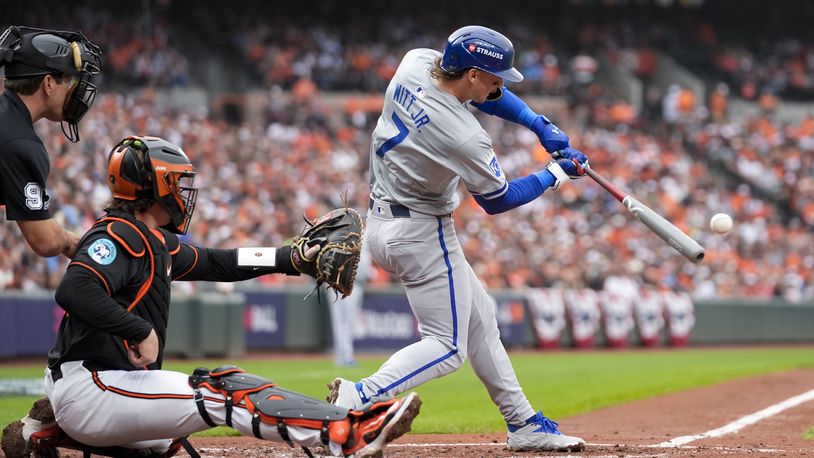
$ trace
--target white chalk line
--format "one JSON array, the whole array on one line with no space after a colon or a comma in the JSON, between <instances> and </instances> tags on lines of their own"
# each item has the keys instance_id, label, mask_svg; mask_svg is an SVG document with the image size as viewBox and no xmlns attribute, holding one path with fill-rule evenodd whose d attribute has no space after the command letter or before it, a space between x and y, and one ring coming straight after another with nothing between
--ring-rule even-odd
<instances>
[{"instance_id":1,"label":"white chalk line","mask_svg":"<svg viewBox=\"0 0 814 458\"><path fill-rule=\"evenodd\" d=\"M387 445L387 448L400 447L413 448L447 447L482 446L506 447L506 443L494 442L487 443L392 443ZM586 447L619 447L620 449L629 448L652 448L657 447L652 445L612 443L586 443ZM705 446L704 449L711 450L731 451L738 450L742 450L744 448L720 446ZM752 450L765 453L778 452L785 451L781 449L761 448ZM702 448L697 446L682 445L674 447L677 448L690 450ZM580 452L572 452L579 456ZM566 455L557 455L560 456L568 456Z\"/></svg>"},{"instance_id":2,"label":"white chalk line","mask_svg":"<svg viewBox=\"0 0 814 458\"><path fill-rule=\"evenodd\" d=\"M591 458L640 458L640 455L623 455L619 454L626 448L635 449L649 449L656 446L638 444L634 445L630 445L615 443L585 443L589 449L583 452L571 452L567 454L558 454L557 456L563 458L585 456L591 456ZM478 442L474 443L392 443L387 445L387 448L407 448L462 447L473 446L482 447L489 446L505 448L507 444L499 442L495 442L481 443ZM235 448L206 447L202 447L197 449L206 458L220 455L208 455L208 453L220 453L232 451ZM620 451L609 455L592 455L589 447L619 447ZM702 449L707 450L714 450L724 452L743 452L744 448L719 446L709 446ZM758 449L749 449L754 452L765 453L775 453L786 452L782 449L760 448ZM695 450L703 447L683 445L673 447L677 449L688 450ZM669 455L665 454L647 455L653 457L665 457ZM517 456L524 458L533 458L533 456L523 454Z\"/></svg>"},{"instance_id":3,"label":"white chalk line","mask_svg":"<svg viewBox=\"0 0 814 458\"><path fill-rule=\"evenodd\" d=\"M814 389L787 399L754 413L745 416L724 426L701 434L677 437L668 441L653 445L639 445L596 443L587 443L585 447L617 447L621 449L628 448L663 448L696 449L700 447L685 445L700 439L717 437L732 433L783 411L814 399ZM505 447L505 442L495 442L477 443L402 443L388 444L388 447L405 448L413 448L482 446ZM703 448L724 451L743 451L742 448L720 446L704 447ZM781 449L761 448L752 450L762 453L771 453L786 452ZM226 451L228 449L215 447L205 447L198 450L206 452ZM607 455L612 458L618 458L619 454ZM568 456L581 456L577 454Z\"/></svg>"},{"instance_id":4,"label":"white chalk line","mask_svg":"<svg viewBox=\"0 0 814 458\"><path fill-rule=\"evenodd\" d=\"M814 399L814 388L812 390L790 398L743 417L719 428L715 429L696 435L682 436L651 446L654 447L674 447L681 446L699 439L717 437L738 431L745 427L756 423L771 416L775 415L783 411Z\"/></svg>"}]
</instances>

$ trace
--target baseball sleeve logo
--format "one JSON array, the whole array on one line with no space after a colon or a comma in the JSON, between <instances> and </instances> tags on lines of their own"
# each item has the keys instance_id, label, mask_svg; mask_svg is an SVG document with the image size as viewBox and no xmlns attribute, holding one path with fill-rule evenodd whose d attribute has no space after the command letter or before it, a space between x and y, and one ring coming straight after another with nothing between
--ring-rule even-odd
<instances>
[{"instance_id":1,"label":"baseball sleeve logo","mask_svg":"<svg viewBox=\"0 0 814 458\"><path fill-rule=\"evenodd\" d=\"M117 253L116 247L112 241L106 238L97 240L88 248L87 252L90 258L95 262L102 265L109 265L116 259Z\"/></svg>"},{"instance_id":2,"label":"baseball sleeve logo","mask_svg":"<svg viewBox=\"0 0 814 458\"><path fill-rule=\"evenodd\" d=\"M501 169L494 151L490 151L490 153L487 159L488 161L489 167L493 173L495 177L501 177Z\"/></svg>"}]
</instances>

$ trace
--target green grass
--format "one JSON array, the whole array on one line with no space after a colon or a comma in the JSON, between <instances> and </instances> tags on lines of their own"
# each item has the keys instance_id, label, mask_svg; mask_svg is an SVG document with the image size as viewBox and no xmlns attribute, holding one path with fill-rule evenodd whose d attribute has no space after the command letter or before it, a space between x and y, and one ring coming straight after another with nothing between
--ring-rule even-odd
<instances>
[{"instance_id":1,"label":"green grass","mask_svg":"<svg viewBox=\"0 0 814 458\"><path fill-rule=\"evenodd\" d=\"M802 437L807 440L814 440L814 426L812 426L807 430L805 431Z\"/></svg>"},{"instance_id":2,"label":"green grass","mask_svg":"<svg viewBox=\"0 0 814 458\"><path fill-rule=\"evenodd\" d=\"M613 405L752 375L797 368L814 368L814 347L791 348L699 349L661 350L536 352L512 354L512 361L524 391L534 407L556 419ZM467 363L465 368L443 378L426 383L416 389L424 401L421 414L412 426L415 433L479 433L503 431L505 427L500 414ZM357 368L335 369L329 358L298 360L267 358L233 361L249 372L265 375L283 386L320 399L328 393L324 385L335 376L358 379L374 372L385 358L363 358ZM0 425L23 416L36 398L26 397L0 397ZM37 365L14 366L6 364L0 367L0 378L33 378L42 376L42 367ZM174 361L166 364L166 369L189 373L198 366L214 367L224 361ZM228 430L220 428L207 434L223 435ZM814 435L814 431L808 430L807 437Z\"/></svg>"}]
</instances>

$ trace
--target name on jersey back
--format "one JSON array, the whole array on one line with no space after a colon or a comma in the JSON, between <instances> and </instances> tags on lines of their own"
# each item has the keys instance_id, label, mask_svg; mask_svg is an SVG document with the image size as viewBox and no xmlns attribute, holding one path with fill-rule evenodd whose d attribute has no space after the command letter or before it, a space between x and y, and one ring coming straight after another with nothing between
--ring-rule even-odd
<instances>
[{"instance_id":1,"label":"name on jersey back","mask_svg":"<svg viewBox=\"0 0 814 458\"><path fill-rule=\"evenodd\" d=\"M416 89L416 93L414 93L400 84L397 84L394 93L393 98L395 102L402 106L405 110L409 114L415 125L416 129L420 132L420 127L430 123L430 118L426 113L424 108L415 102L423 97L423 88L419 86Z\"/></svg>"}]
</instances>

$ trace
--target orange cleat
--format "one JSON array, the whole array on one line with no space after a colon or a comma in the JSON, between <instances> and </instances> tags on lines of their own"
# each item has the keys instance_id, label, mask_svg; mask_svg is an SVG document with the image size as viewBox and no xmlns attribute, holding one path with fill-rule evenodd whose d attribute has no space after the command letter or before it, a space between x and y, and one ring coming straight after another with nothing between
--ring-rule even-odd
<instances>
[{"instance_id":1,"label":"orange cleat","mask_svg":"<svg viewBox=\"0 0 814 458\"><path fill-rule=\"evenodd\" d=\"M342 446L344 457L365 458L383 456L383 450L386 445L409 431L413 420L419 413L420 407L422 402L416 393L411 393L404 397L376 403L362 411L349 410L350 430L348 439Z\"/></svg>"}]
</instances>

